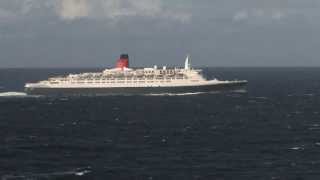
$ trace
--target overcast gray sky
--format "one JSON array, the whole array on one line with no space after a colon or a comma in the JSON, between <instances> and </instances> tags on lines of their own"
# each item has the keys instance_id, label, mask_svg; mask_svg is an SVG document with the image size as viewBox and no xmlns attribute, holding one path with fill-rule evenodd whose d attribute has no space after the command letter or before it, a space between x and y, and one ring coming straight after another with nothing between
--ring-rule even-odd
<instances>
[{"instance_id":1,"label":"overcast gray sky","mask_svg":"<svg viewBox=\"0 0 320 180\"><path fill-rule=\"evenodd\" d=\"M111 67L121 52L129 53L131 66L147 66L155 64L172 66L182 64L186 54L191 54L193 64L199 66L320 66L320 0L314 0L0 0L0 67Z\"/></svg>"}]
</instances>

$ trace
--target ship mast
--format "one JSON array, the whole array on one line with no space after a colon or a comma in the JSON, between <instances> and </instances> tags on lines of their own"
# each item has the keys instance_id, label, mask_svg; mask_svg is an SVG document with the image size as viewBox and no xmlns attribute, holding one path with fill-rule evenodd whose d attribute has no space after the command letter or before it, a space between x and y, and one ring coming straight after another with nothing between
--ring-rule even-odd
<instances>
[{"instance_id":1,"label":"ship mast","mask_svg":"<svg viewBox=\"0 0 320 180\"><path fill-rule=\"evenodd\" d=\"M190 70L191 68L190 58L188 54L185 61L185 64L184 69L186 70Z\"/></svg>"}]
</instances>

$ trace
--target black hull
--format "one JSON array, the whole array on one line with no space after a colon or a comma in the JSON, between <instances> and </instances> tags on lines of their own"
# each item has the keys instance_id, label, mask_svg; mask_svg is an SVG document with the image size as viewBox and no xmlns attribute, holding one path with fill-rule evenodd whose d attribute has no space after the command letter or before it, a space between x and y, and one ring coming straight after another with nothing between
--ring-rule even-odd
<instances>
[{"instance_id":1,"label":"black hull","mask_svg":"<svg viewBox=\"0 0 320 180\"><path fill-rule=\"evenodd\" d=\"M198 86L194 86L172 87L137 87L115 88L26 88L25 90L27 94L32 95L58 96L80 96L85 95L83 96L90 95L88 96L95 95L129 95L134 94L132 95L138 94L136 95L151 94L176 93L185 93L206 92L210 92L224 90L232 90L239 89L243 88L246 84L246 82L234 82L236 83L220 84L210 85Z\"/></svg>"}]
</instances>

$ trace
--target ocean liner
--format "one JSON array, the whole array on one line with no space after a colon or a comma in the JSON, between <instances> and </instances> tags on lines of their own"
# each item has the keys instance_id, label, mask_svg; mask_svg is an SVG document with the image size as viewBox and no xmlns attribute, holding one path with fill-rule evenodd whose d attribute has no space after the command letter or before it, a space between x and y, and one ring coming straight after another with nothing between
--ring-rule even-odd
<instances>
[{"instance_id":1,"label":"ocean liner","mask_svg":"<svg viewBox=\"0 0 320 180\"><path fill-rule=\"evenodd\" d=\"M34 83L27 83L25 86L25 90L27 94L38 95L95 95L142 94L175 93L183 93L206 92L214 91L224 89L228 89L239 88L243 86L248 82L244 80L222 81L216 79L208 80L202 76L202 69L195 69L191 68L190 60L189 56L186 58L184 68L168 68L165 66L159 68L155 66L151 68L136 68L138 69L129 68L129 56L123 53L117 61L115 68L107 69L102 72L74 74L70 74L66 76L53 77L46 80Z\"/></svg>"}]
</instances>

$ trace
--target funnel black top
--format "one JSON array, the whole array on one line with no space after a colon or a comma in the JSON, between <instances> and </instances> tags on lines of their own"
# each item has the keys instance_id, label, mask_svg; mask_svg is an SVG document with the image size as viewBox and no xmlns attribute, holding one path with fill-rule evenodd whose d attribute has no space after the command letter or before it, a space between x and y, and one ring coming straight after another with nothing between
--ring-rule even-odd
<instances>
[{"instance_id":1,"label":"funnel black top","mask_svg":"<svg viewBox=\"0 0 320 180\"><path fill-rule=\"evenodd\" d=\"M129 58L128 54L121 54L120 57L120 59L129 59Z\"/></svg>"}]
</instances>

